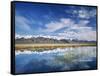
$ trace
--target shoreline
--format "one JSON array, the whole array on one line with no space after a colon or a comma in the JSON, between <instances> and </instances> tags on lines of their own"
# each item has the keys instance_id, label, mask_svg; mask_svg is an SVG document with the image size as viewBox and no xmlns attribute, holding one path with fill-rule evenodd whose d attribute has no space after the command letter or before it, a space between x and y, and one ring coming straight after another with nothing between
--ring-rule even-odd
<instances>
[{"instance_id":1,"label":"shoreline","mask_svg":"<svg viewBox=\"0 0 100 76\"><path fill-rule=\"evenodd\" d=\"M43 50L43 51L33 51L33 50L28 50L27 49L23 51L20 50L15 50L15 53L16 55L19 55L19 54L41 54L42 55L43 54L53 53L54 55L55 53L65 53L66 51L67 53L70 52L70 53L74 53L72 51L75 51L75 48L56 48L56 49L52 49L52 50L49 49L49 50ZM81 53L79 51L82 51L82 52L81 52L82 53L82 52L85 52L89 50L86 50L86 48L89 49L89 48L95 48L96 49L96 47L77 47L77 49L80 49L81 48L81 50L78 50L78 53ZM84 51L82 51L83 49ZM75 53L76 53L76 52Z\"/></svg>"}]
</instances>

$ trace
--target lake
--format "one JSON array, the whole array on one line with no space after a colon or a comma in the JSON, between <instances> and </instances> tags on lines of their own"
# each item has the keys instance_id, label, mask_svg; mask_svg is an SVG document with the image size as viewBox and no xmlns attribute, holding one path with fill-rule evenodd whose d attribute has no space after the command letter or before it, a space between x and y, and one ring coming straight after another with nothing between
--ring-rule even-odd
<instances>
[{"instance_id":1,"label":"lake","mask_svg":"<svg viewBox=\"0 0 100 76\"><path fill-rule=\"evenodd\" d=\"M94 46L89 46L91 47L87 46L88 47L84 46L86 47L76 47L62 48L58 48L50 50L46 50L38 52L36 51L29 50L25 50L22 52L19 50L18 49L15 53L15 64L16 62L15 66L16 68L15 67L15 72L16 74L27 73L36 73L51 72L55 72L68 71L85 70L89 70L96 69L97 67L96 58L96 54L97 48Z\"/></svg>"}]
</instances>

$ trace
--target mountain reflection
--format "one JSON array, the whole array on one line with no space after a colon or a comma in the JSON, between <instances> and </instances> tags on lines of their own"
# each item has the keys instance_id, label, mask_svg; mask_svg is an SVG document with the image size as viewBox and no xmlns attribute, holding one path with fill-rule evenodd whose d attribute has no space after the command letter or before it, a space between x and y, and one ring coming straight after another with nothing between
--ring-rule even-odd
<instances>
[{"instance_id":1,"label":"mountain reflection","mask_svg":"<svg viewBox=\"0 0 100 76\"><path fill-rule=\"evenodd\" d=\"M58 48L50 50L46 51L48 50L46 50L39 52L34 51L34 52L27 50L23 51L25 52L20 52L20 50L16 52L16 73L30 73L45 72L63 71L79 70L94 69L96 69L96 47L73 47L75 48L71 47L73 48L69 47L71 48Z\"/></svg>"}]
</instances>

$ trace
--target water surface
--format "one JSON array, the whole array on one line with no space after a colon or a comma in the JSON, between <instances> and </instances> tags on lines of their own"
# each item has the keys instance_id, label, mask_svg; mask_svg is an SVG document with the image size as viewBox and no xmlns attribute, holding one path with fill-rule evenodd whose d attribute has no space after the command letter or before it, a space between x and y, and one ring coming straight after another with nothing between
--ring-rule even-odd
<instances>
[{"instance_id":1,"label":"water surface","mask_svg":"<svg viewBox=\"0 0 100 76\"><path fill-rule=\"evenodd\" d=\"M60 49L62 48L58 48L51 50L46 50L39 52L34 51L34 52L31 50L24 50L24 52L20 52L20 50L18 50L17 49L15 58L16 63L15 68L16 66L15 72L18 73L32 73L45 72L49 72L64 71L80 70L95 69L96 69L96 47L92 46L93 47L72 47L66 48Z\"/></svg>"}]
</instances>

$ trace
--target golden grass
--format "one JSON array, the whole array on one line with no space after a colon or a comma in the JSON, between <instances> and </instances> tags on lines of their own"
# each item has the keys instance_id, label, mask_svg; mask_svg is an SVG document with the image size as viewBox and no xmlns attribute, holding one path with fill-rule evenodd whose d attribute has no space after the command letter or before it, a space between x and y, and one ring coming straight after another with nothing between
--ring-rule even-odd
<instances>
[{"instance_id":1,"label":"golden grass","mask_svg":"<svg viewBox=\"0 0 100 76\"><path fill-rule=\"evenodd\" d=\"M27 49L36 49L34 50L38 49L42 50L40 49L47 49L45 50L50 49L59 48L72 47L76 47L89 46L96 46L96 44L85 44L87 43L80 44L76 43L78 44L15 44L15 48L16 50Z\"/></svg>"}]
</instances>

